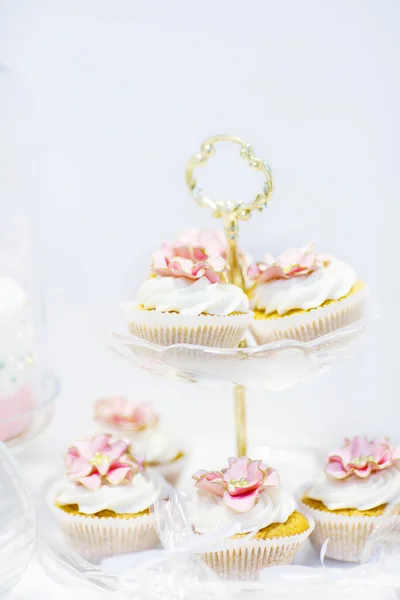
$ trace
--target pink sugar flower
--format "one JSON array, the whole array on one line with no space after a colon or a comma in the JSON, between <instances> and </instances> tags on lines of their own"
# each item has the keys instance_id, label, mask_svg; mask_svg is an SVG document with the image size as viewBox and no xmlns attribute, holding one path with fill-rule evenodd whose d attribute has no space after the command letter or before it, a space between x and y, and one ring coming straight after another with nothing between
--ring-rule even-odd
<instances>
[{"instance_id":1,"label":"pink sugar flower","mask_svg":"<svg viewBox=\"0 0 400 600\"><path fill-rule=\"evenodd\" d=\"M196 487L210 494L223 498L223 500L228 507L236 512L246 512L252 509L258 500L261 492L269 487L279 485L279 480L277 472L266 465L260 460L253 461L245 457L239 458L228 458L229 467L221 470L208 472L203 470L199 471L193 475Z\"/></svg>"},{"instance_id":2,"label":"pink sugar flower","mask_svg":"<svg viewBox=\"0 0 400 600\"><path fill-rule=\"evenodd\" d=\"M102 484L119 485L131 481L134 476L143 469L142 461L127 454L129 447L124 441L111 442L111 435L101 434L76 443L67 450L66 459L67 475L72 482L83 486L89 490L94 491L100 488Z\"/></svg>"},{"instance_id":3,"label":"pink sugar flower","mask_svg":"<svg viewBox=\"0 0 400 600\"><path fill-rule=\"evenodd\" d=\"M158 422L158 416L151 404L147 403L133 403L128 398L120 396L111 396L109 397L99 398L94 405L94 416L95 420L103 424L119 428L124 430L137 431L156 426Z\"/></svg>"},{"instance_id":4,"label":"pink sugar flower","mask_svg":"<svg viewBox=\"0 0 400 600\"><path fill-rule=\"evenodd\" d=\"M168 256L178 256L184 258L188 258L196 262L205 261L210 257L221 257L226 258L227 242L223 230L202 230L195 228L191 228L176 238L174 242L170 244L167 243L163 245L163 253Z\"/></svg>"},{"instance_id":5,"label":"pink sugar flower","mask_svg":"<svg viewBox=\"0 0 400 600\"><path fill-rule=\"evenodd\" d=\"M339 480L345 479L353 475L363 479L367 478L373 473L390 467L400 462L400 446L396 447L390 443L387 438L369 441L366 437L356 436L351 440L345 439L345 447L329 454L327 461L325 470L328 477Z\"/></svg>"},{"instance_id":6,"label":"pink sugar flower","mask_svg":"<svg viewBox=\"0 0 400 600\"><path fill-rule=\"evenodd\" d=\"M270 254L266 254L262 262L252 264L248 270L248 275L250 279L258 283L264 283L276 279L288 279L294 277L307 275L311 273L322 266L329 264L330 258L325 255L317 255L313 244L309 244L301 249L288 249L276 259Z\"/></svg>"},{"instance_id":7,"label":"pink sugar flower","mask_svg":"<svg viewBox=\"0 0 400 600\"><path fill-rule=\"evenodd\" d=\"M221 281L221 277L226 265L225 261L219 257L215 257L207 262L198 262L196 263L189 259L164 256L163 251L158 251L153 256L153 264L152 269L155 274L161 277L167 277L184 278L191 281L195 281L203 277L207 278L212 283L216 283Z\"/></svg>"}]
</instances>

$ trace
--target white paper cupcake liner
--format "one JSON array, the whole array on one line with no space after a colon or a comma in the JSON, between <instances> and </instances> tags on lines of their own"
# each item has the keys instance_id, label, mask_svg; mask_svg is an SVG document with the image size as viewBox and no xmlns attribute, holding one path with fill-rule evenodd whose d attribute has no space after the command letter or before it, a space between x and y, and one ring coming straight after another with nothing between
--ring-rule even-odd
<instances>
[{"instance_id":1,"label":"white paper cupcake liner","mask_svg":"<svg viewBox=\"0 0 400 600\"><path fill-rule=\"evenodd\" d=\"M258 344L260 345L285 339L295 339L301 341L309 341L338 329L346 326L359 319L363 316L366 293L365 287L347 297L331 304L308 311L270 319L256 319L251 323L250 328Z\"/></svg>"},{"instance_id":2,"label":"white paper cupcake liner","mask_svg":"<svg viewBox=\"0 0 400 600\"><path fill-rule=\"evenodd\" d=\"M315 527L310 537L312 544L318 552L329 537L325 557L333 559L348 562L361 562L363 553L369 538L377 526L384 528L387 524L387 516L365 516L360 517L354 516L339 515L329 512L312 508L300 501L300 507L304 513L315 521ZM398 519L400 527L400 515Z\"/></svg>"},{"instance_id":3,"label":"white paper cupcake liner","mask_svg":"<svg viewBox=\"0 0 400 600\"><path fill-rule=\"evenodd\" d=\"M226 541L221 549L203 553L202 557L206 564L223 579L250 580L256 579L260 570L271 566L286 565L291 563L295 555L314 529L314 522L309 518L309 527L305 532L291 536L265 540L240 538Z\"/></svg>"},{"instance_id":4,"label":"white paper cupcake liner","mask_svg":"<svg viewBox=\"0 0 400 600\"><path fill-rule=\"evenodd\" d=\"M122 309L125 317L129 324L130 332L136 336L156 344L166 346L177 344L189 344L214 347L234 348L238 346L246 329L252 320L252 313L222 316L208 315L184 315L177 313L162 312L154 310L146 310L131 306L131 303L122 303Z\"/></svg>"},{"instance_id":5,"label":"white paper cupcake liner","mask_svg":"<svg viewBox=\"0 0 400 600\"><path fill-rule=\"evenodd\" d=\"M122 518L73 515L54 506L52 509L62 529L63 533L69 537L72 545L79 553L87 558L97 559L132 552L145 550L157 547L160 543L158 534L155 527L155 516L151 514L128 519Z\"/></svg>"}]
</instances>

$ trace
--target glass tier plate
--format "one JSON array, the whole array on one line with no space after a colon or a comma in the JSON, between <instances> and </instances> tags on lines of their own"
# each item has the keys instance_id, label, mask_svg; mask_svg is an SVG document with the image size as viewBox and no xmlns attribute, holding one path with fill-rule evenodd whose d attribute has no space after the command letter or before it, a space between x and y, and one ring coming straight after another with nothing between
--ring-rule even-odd
<instances>
[{"instance_id":1,"label":"glass tier plate","mask_svg":"<svg viewBox=\"0 0 400 600\"><path fill-rule=\"evenodd\" d=\"M105 333L107 346L132 364L164 376L212 386L229 387L238 384L258 390L277 391L292 387L330 369L333 364L348 356L355 343L360 340L365 330L366 318L313 340L305 342L288 339L259 346L253 345L250 339L246 340L249 347L241 348L217 348L183 344L161 346L131 335L109 331Z\"/></svg>"}]
</instances>

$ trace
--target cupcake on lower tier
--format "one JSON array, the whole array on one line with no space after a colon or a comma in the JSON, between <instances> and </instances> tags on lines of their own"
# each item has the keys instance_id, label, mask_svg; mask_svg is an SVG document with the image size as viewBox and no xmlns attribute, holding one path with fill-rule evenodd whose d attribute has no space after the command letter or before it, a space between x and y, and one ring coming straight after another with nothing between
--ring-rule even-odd
<instances>
[{"instance_id":1,"label":"cupcake on lower tier","mask_svg":"<svg viewBox=\"0 0 400 600\"><path fill-rule=\"evenodd\" d=\"M272 255L266 255L263 262L252 265L248 274L252 284L248 292L252 309L254 313L254 319L251 328L258 345L284 339L293 339L308 341L347 325L361 318L363 314L366 292L364 283L357 278L353 269L344 262L328 256L316 254L313 244L300 249L289 249L276 260Z\"/></svg>"},{"instance_id":2,"label":"cupcake on lower tier","mask_svg":"<svg viewBox=\"0 0 400 600\"><path fill-rule=\"evenodd\" d=\"M135 456L143 456L146 468L155 470L174 486L177 482L185 463L187 454L182 445L160 424L160 420L152 405L147 403L135 403L124 397L118 396L112 396L98 399L94 405L94 417L97 432L107 432L117 439L123 438L129 442L131 451Z\"/></svg>"},{"instance_id":3,"label":"cupcake on lower tier","mask_svg":"<svg viewBox=\"0 0 400 600\"><path fill-rule=\"evenodd\" d=\"M76 443L67 450L66 461L67 472L64 480L55 485L49 496L49 503L63 531L70 539L75 548L83 555L89 558L99 559L103 557L152 548L158 546L159 540L155 525L155 518L151 511L152 504L164 494L164 481L156 472L147 472L143 467L141 460L131 455L127 443L122 441L112 442L111 435L100 435Z\"/></svg>"},{"instance_id":4,"label":"cupcake on lower tier","mask_svg":"<svg viewBox=\"0 0 400 600\"><path fill-rule=\"evenodd\" d=\"M324 476L307 490L301 501L303 510L314 519L316 525L310 539L317 550L321 548L327 538L329 538L326 554L327 557L343 561L360 562L369 537L378 526L383 527L387 522L387 517L383 516L389 505L397 502L400 494L400 447L394 447L386 438L369 441L364 437L355 437L352 441L347 440L343 448L329 454ZM395 515L396 527L400 527L400 506L395 504L391 508Z\"/></svg>"},{"instance_id":5,"label":"cupcake on lower tier","mask_svg":"<svg viewBox=\"0 0 400 600\"><path fill-rule=\"evenodd\" d=\"M129 325L131 333L136 336L164 346L175 344L188 344L217 347L237 347L252 319L248 299L244 292L237 286L226 282L226 262L219 257L209 258L207 262L196 262L187 258L165 256L163 252L159 252L154 255L152 271L153 276L140 285L136 302L123 302L121 306L123 314Z\"/></svg>"},{"instance_id":6,"label":"cupcake on lower tier","mask_svg":"<svg viewBox=\"0 0 400 600\"><path fill-rule=\"evenodd\" d=\"M190 506L190 517L195 533L202 535L218 531L236 531L201 555L206 563L224 579L255 579L259 571L268 566L289 564L313 529L313 521L297 511L294 499L280 487L278 475L275 470L270 468L261 461L243 457L228 459L228 467L218 471L199 471L193 476L198 493Z\"/></svg>"}]
</instances>

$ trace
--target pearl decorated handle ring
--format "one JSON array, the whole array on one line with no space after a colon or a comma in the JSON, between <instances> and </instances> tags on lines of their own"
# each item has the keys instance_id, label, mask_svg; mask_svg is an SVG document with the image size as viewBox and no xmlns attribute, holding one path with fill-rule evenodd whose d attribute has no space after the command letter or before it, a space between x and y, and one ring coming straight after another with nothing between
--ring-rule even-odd
<instances>
[{"instance_id":1,"label":"pearl decorated handle ring","mask_svg":"<svg viewBox=\"0 0 400 600\"><path fill-rule=\"evenodd\" d=\"M213 216L217 218L221 217L236 220L246 220L250 218L252 211L261 211L266 208L268 202L273 192L273 179L270 167L266 162L255 156L253 148L251 145L239 137L227 135L215 135L207 139L202 143L200 151L189 159L188 165L186 171L186 182L196 202L201 206L205 206L211 208ZM251 168L261 171L265 175L265 180L262 185L262 191L255 198L252 202L246 203L242 201L237 202L225 201L215 201L205 195L203 190L197 186L194 176L194 171L196 167L206 165L209 159L215 152L215 144L222 141L235 143L241 147L240 151L240 155L247 160Z\"/></svg>"}]
</instances>

